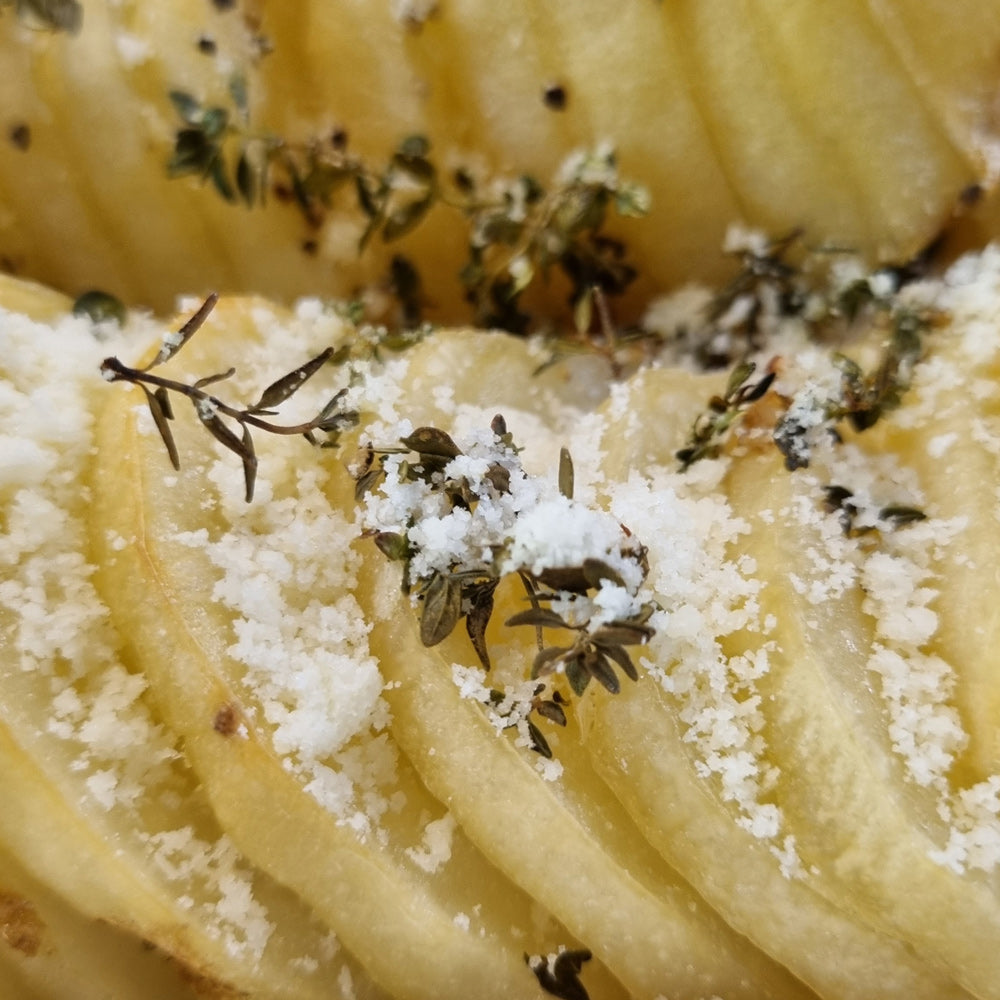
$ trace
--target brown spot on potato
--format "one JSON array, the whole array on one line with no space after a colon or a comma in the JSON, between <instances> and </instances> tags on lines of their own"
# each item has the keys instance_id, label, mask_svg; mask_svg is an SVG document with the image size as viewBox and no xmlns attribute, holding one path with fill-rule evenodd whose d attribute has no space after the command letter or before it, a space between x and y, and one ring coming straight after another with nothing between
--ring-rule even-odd
<instances>
[{"instance_id":1,"label":"brown spot on potato","mask_svg":"<svg viewBox=\"0 0 1000 1000\"><path fill-rule=\"evenodd\" d=\"M33 905L23 897L12 893L0 891L0 938L9 946L29 957L36 955L40 949L45 930L45 926Z\"/></svg>"}]
</instances>

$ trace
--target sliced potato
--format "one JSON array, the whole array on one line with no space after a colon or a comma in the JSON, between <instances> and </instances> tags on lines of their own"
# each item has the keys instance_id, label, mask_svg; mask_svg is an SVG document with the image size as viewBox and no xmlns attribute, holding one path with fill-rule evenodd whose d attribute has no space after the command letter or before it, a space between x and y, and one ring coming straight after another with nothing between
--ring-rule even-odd
<instances>
[{"instance_id":1,"label":"sliced potato","mask_svg":"<svg viewBox=\"0 0 1000 1000\"><path fill-rule=\"evenodd\" d=\"M470 990L483 997L535 996L540 990L523 959L523 951L543 954L573 939L487 864L422 785L377 718L386 714L378 707L342 745L313 760L287 743L294 733L306 740L312 735L293 721L311 706L288 709L290 693L274 694L245 661L246 629L257 627L263 637L274 615L240 606L232 596L234 586L270 593L246 566L227 575L212 561L251 543L254 558L280 572L281 551L292 543L288 530L268 535L254 519L278 515L296 503L302 525L315 517L329 544L324 550L305 540L327 569L305 590L289 579L284 617L307 619L318 601L362 617L350 587L357 557L349 551L355 528L323 498L309 474L303 479L285 441L261 441L259 490L275 491L270 504L244 506L238 461L219 460L210 438L193 423L177 432L182 468L175 478L156 432L137 418L135 397L124 391L109 399L98 431L109 462L98 461L93 527L102 565L98 583L151 684L164 714L185 738L185 754L199 774L222 825L253 861L308 902L381 986L400 997L439 997ZM184 353L189 363L217 368L236 347L249 367L254 346L262 345L260 303L222 302L206 332ZM341 698L354 696L335 672L366 669L371 656L358 645L348 650L349 660L330 668L325 651L308 638L295 659L275 646L276 667L291 674L318 658L329 672L324 683L344 686ZM431 822L446 833L444 851L420 842ZM316 467L320 485L334 477L351 486L344 469ZM216 462L237 488L210 488ZM119 548L101 543L110 528L128 540ZM148 599L135 603L129 595L140 585ZM326 636L331 648L343 643L331 629ZM200 493L204 502L192 506L189 498ZM314 724L339 724L331 715ZM222 712L234 725L218 724Z\"/></svg>"},{"instance_id":2,"label":"sliced potato","mask_svg":"<svg viewBox=\"0 0 1000 1000\"><path fill-rule=\"evenodd\" d=\"M192 1000L197 994L193 976L164 953L106 923L85 917L42 883L30 876L13 857L5 851L0 852L0 974L7 991L4 995L19 1000L50 1000L55 997L103 1000L110 995L125 1000Z\"/></svg>"},{"instance_id":3,"label":"sliced potato","mask_svg":"<svg viewBox=\"0 0 1000 1000\"><path fill-rule=\"evenodd\" d=\"M0 88L11 126L28 125L30 141L0 142L1 237L12 267L76 294L93 285L166 311L179 291L215 288L291 297L323 290L347 295L362 281L382 280L397 249L417 263L435 316L466 319L458 276L468 240L461 212L439 209L397 246L374 242L360 259L355 250L365 222L348 187L334 192L332 218L320 228L307 224L280 190L263 209L229 204L202 178L168 179L167 166L181 121L167 94L178 90L228 113L231 129L255 137L324 142L336 131L379 172L404 137L428 135L444 177L460 164L487 178L528 173L547 183L571 151L609 141L619 149L622 172L648 186L654 204L648 221L613 225L631 249L642 275L628 309L636 313L650 293L693 277L718 278L726 271L717 248L734 220L780 234L805 225L811 243L853 247L865 254L907 258L933 239L970 183L993 183L990 146L995 134L997 16L984 5L849 3L831 13L806 2L774 10L709 4L615 4L594 0L559 9L528 4L310 4L222 10L190 0L172 0L150 9L134 4L87 8L80 33L72 37L28 30L11 14L0 21L0 51L10 70ZM234 72L248 83L248 124L228 92ZM537 300L549 314L563 306L564 286L554 282ZM236 140L223 153L231 181L238 156ZM544 96L553 87L566 98L550 108Z\"/></svg>"},{"instance_id":4,"label":"sliced potato","mask_svg":"<svg viewBox=\"0 0 1000 1000\"><path fill-rule=\"evenodd\" d=\"M327 932L300 903L249 866L218 826L171 733L150 703L146 679L125 669L121 653L126 642L110 625L108 611L95 592L85 520L89 502L85 468L92 440L89 407L106 389L96 372L103 349L86 320L55 316L66 308L47 291L6 281L0 292L19 312L0 312L2 410L5 429L20 432L5 438L0 473L3 578L0 617L5 653L0 671L0 750L5 808L0 813L0 843L38 880L79 910L81 926L99 920L126 929L172 955L204 983L265 997L327 997L329 980L342 973L365 989L364 975L337 951ZM25 314L43 317L57 327L30 321ZM103 543L114 549L119 538L103 536Z\"/></svg>"},{"instance_id":5,"label":"sliced potato","mask_svg":"<svg viewBox=\"0 0 1000 1000\"><path fill-rule=\"evenodd\" d=\"M776 455L742 459L731 466L727 485L734 510L752 525L749 534L738 543L740 553L783 571L770 571L760 598L762 613L778 618L777 647L769 655L769 670L756 681L768 758L777 768L773 793L805 868L804 880L862 923L870 923L910 943L918 953L978 996L996 996L995 962L988 943L1000 931L1000 899L976 875L961 876L933 856L942 849L939 831L914 821L897 763L879 753L835 679L837 672L865 675L873 647L871 627L861 614L855 584L843 585L836 562L825 563L823 542L813 524L822 519L816 489L803 488L803 476L791 477ZM729 654L740 651L748 636L739 636ZM803 506L812 504L815 514L802 518ZM826 596L809 600L810 586Z\"/></svg>"},{"instance_id":6,"label":"sliced potato","mask_svg":"<svg viewBox=\"0 0 1000 1000\"><path fill-rule=\"evenodd\" d=\"M611 504L649 544L650 578L658 601L667 612L645 659L657 670L614 698L594 697L584 702L584 743L595 765L649 841L729 923L824 996L861 998L871 995L927 998L966 995L895 940L854 919L829 901L795 871L794 852L785 851L781 833L774 839L754 832L748 817L721 793L717 774L707 780L706 758L731 756L733 768L741 767L735 732L727 734L727 722L753 707L738 665L724 674L718 670L735 651L725 649L715 631L729 614L738 621L740 604L753 598L753 588L739 590L737 563L725 561L725 539L735 530L740 554L746 549L745 536L717 492L722 463L697 465L686 481L676 474L675 451L686 442L692 424L725 381L723 376L694 376L678 370L655 370L639 374L604 410L608 418L602 441ZM699 745L712 737L694 727L700 711L718 718L719 735L708 750ZM761 556L756 572L769 575L775 564ZM627 492L621 486L632 474ZM703 604L706 589L713 595Z\"/></svg>"}]
</instances>

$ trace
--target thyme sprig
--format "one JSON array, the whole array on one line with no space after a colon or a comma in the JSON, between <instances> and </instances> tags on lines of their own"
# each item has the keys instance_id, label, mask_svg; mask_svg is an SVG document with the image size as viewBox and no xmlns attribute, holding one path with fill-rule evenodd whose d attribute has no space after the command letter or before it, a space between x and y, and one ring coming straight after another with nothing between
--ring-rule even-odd
<instances>
[{"instance_id":1,"label":"thyme sprig","mask_svg":"<svg viewBox=\"0 0 1000 1000\"><path fill-rule=\"evenodd\" d=\"M349 151L346 133L340 130L325 138L296 142L252 129L245 78L236 75L229 84L231 106L203 103L186 91L174 90L168 95L182 124L177 130L167 168L170 177L196 175L209 182L224 199L252 207L264 204L270 194L297 207L309 228L318 229L335 206L341 191L349 191L364 222L358 245L361 252L376 238L390 244L413 232L438 205L460 214L467 230L467 259L459 274L466 300L472 305L477 326L524 332L530 320L519 304L528 286L557 269L570 284L570 302L579 317L590 312L595 289L610 297L623 293L637 275L623 243L603 232L609 212L624 217L642 217L649 209L649 194L639 185L620 178L613 149L606 146L570 157L547 190L537 178L525 174L511 180L483 182L466 170L442 171L432 158L430 140L418 134L404 138L382 166L373 165ZM416 298L411 294L404 302L412 321ZM407 287L419 286L419 275L407 273Z\"/></svg>"},{"instance_id":2,"label":"thyme sprig","mask_svg":"<svg viewBox=\"0 0 1000 1000\"><path fill-rule=\"evenodd\" d=\"M614 695L622 689L616 669L635 681L639 675L627 647L645 645L655 632L648 623L654 607L632 601L632 612L608 621L594 614L594 597L606 586L634 594L636 583L629 584L612 561L627 562L640 582L648 571L644 548L622 529L619 552L586 557L577 565L541 566L512 558L514 523L522 506L514 487L525 480L517 459L517 449L501 415L491 424L492 446L467 457L448 434L436 427L419 427L389 447L366 446L355 470L357 497L365 499L391 478L393 484L424 487L419 495L409 494L405 525L395 529L369 531L379 551L402 564L401 588L418 602L421 643L430 648L447 639L462 622L482 668L489 672L492 666L486 636L493 615L495 591L506 576L516 576L522 584L529 607L506 618L505 627L528 626L536 630L537 651L526 673L534 685L525 714L565 726L567 698L558 685L564 676L573 695L581 696L593 679ZM431 516L437 525L459 526L472 541L454 540L445 560L428 558L421 546L422 516ZM566 501L572 500L572 460L564 448L559 461L559 488ZM528 718L528 733L532 747L546 757L552 753L536 722ZM569 638L547 643L546 632ZM508 706L514 724L522 718Z\"/></svg>"},{"instance_id":3,"label":"thyme sprig","mask_svg":"<svg viewBox=\"0 0 1000 1000\"><path fill-rule=\"evenodd\" d=\"M704 307L704 326L694 325L694 332L678 330L680 337L694 338L688 349L707 366L731 362L734 349L743 353L745 359L734 365L724 393L713 397L693 425L686 444L675 454L683 470L702 458L719 456L726 438L748 408L767 394L774 382L773 373L751 384L755 364L745 357L765 344L767 327L783 317L795 317L816 341L847 334L862 315L887 330L886 345L877 364L869 371L844 354L833 353L833 363L840 377L836 391L808 389L780 402L784 411L774 426L773 438L790 471L808 465L813 444L821 437L839 437L838 425L846 423L855 431L866 430L899 405L910 384L912 372L923 351L923 336L937 320L932 309L906 304L897 294L901 287L925 274L934 245L907 264L859 274L844 282L832 261L840 260L851 269L858 265L839 250L814 251L803 267L789 260L802 235L797 231L774 242L757 233L738 231L730 239L730 251L741 260L740 273ZM780 359L771 360L772 371L781 367Z\"/></svg>"},{"instance_id":4,"label":"thyme sprig","mask_svg":"<svg viewBox=\"0 0 1000 1000\"><path fill-rule=\"evenodd\" d=\"M880 306L890 315L891 331L878 363L868 373L855 361L843 355L835 355L834 362L841 375L838 392L823 397L805 393L793 400L775 427L773 437L790 471L808 466L814 444L822 436L839 438L838 425L845 421L856 431L861 432L875 425L885 414L898 407L911 383L913 370L923 351L923 336L935 320L933 312L889 305Z\"/></svg>"},{"instance_id":5,"label":"thyme sprig","mask_svg":"<svg viewBox=\"0 0 1000 1000\"><path fill-rule=\"evenodd\" d=\"M720 453L726 434L752 404L761 399L769 391L777 372L771 371L755 382L750 381L757 368L753 361L744 361L733 369L722 394L713 396L709 401L707 409L694 420L687 444L675 453L683 472L700 459L717 457Z\"/></svg>"},{"instance_id":6,"label":"thyme sprig","mask_svg":"<svg viewBox=\"0 0 1000 1000\"><path fill-rule=\"evenodd\" d=\"M174 468L180 469L179 454L170 425L174 417L170 393L189 399L203 427L221 444L240 458L243 466L246 499L249 503L253 497L258 464L251 428L279 435L301 435L316 444L315 432L321 431L335 438L342 430L356 422L357 414L342 408L346 388L335 394L316 416L307 421L292 425L276 424L268 418L275 414L275 409L294 394L333 357L334 349L328 348L265 388L256 403L246 407L232 406L206 391L207 387L233 377L235 369L203 377L190 384L151 373L152 369L171 360L191 338L210 315L219 297L213 293L177 332L166 337L160 350L150 363L140 369L127 366L115 357L104 359L100 369L102 376L109 382L123 381L140 387L143 391L153 419ZM238 434L227 420L239 427Z\"/></svg>"}]
</instances>

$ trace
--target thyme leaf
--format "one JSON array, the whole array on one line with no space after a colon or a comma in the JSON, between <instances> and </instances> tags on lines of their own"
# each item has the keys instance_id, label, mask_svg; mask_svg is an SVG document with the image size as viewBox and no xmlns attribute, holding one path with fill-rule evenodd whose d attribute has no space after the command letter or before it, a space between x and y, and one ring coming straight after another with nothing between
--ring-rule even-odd
<instances>
[{"instance_id":1,"label":"thyme leaf","mask_svg":"<svg viewBox=\"0 0 1000 1000\"><path fill-rule=\"evenodd\" d=\"M589 995L582 983L580 977L584 964L592 959L592 953L586 949L563 950L554 955L546 956L524 954L525 962L534 974L543 990L560 1000L589 1000Z\"/></svg>"},{"instance_id":2,"label":"thyme leaf","mask_svg":"<svg viewBox=\"0 0 1000 1000\"><path fill-rule=\"evenodd\" d=\"M420 637L424 646L431 647L438 644L450 635L462 617L463 589L460 581L454 577L443 573L435 573L428 582L423 592L423 603L420 621Z\"/></svg>"},{"instance_id":3,"label":"thyme leaf","mask_svg":"<svg viewBox=\"0 0 1000 1000\"><path fill-rule=\"evenodd\" d=\"M329 349L275 382L264 391L258 404L243 408L232 406L205 391L206 387L231 376L235 370L200 378L190 384L155 374L150 370L170 361L206 321L218 299L213 292L177 332L166 335L162 348L150 363L142 368L131 368L113 356L104 360L100 368L102 376L109 382L121 381L142 387L153 419L174 468L180 468L179 457L170 424L173 414L168 394L174 393L189 399L202 426L221 444L240 458L244 474L245 496L248 503L253 499L258 463L251 428L279 435L303 435L310 439L317 429L336 437L340 429L357 420L357 414L339 408L342 393L338 393L315 419L294 425L279 425L263 418L272 414L265 406L277 405L291 395L330 359L331 353ZM238 433L227 421L239 428Z\"/></svg>"},{"instance_id":4,"label":"thyme leaf","mask_svg":"<svg viewBox=\"0 0 1000 1000\"><path fill-rule=\"evenodd\" d=\"M74 315L88 317L92 322L97 323L112 320L120 326L124 325L126 318L126 309L123 303L117 298L109 293L98 290L93 290L82 293L73 303L72 310Z\"/></svg>"},{"instance_id":5,"label":"thyme leaf","mask_svg":"<svg viewBox=\"0 0 1000 1000\"><path fill-rule=\"evenodd\" d=\"M896 530L926 519L927 515L921 509L905 504L892 504L884 506L878 510L875 523L858 523L862 511L855 501L853 491L839 484L831 484L823 488L823 504L827 512L837 515L845 535L856 538L884 529Z\"/></svg>"},{"instance_id":6,"label":"thyme leaf","mask_svg":"<svg viewBox=\"0 0 1000 1000\"><path fill-rule=\"evenodd\" d=\"M687 444L675 453L682 471L703 458L714 458L720 454L725 435L751 405L765 396L775 379L775 372L769 372L757 382L749 381L756 370L756 363L746 360L735 367L730 376L723 394L712 397L705 412L698 416L692 426Z\"/></svg>"}]
</instances>

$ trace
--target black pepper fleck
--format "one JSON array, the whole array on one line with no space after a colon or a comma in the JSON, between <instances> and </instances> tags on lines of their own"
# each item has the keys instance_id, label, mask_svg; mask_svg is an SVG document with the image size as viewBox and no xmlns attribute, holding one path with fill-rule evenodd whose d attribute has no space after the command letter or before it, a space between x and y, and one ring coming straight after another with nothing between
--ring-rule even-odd
<instances>
[{"instance_id":1,"label":"black pepper fleck","mask_svg":"<svg viewBox=\"0 0 1000 1000\"><path fill-rule=\"evenodd\" d=\"M958 200L961 207L966 208L970 208L978 204L984 196L985 192L984 188L978 183L972 183L961 191Z\"/></svg>"},{"instance_id":2,"label":"black pepper fleck","mask_svg":"<svg viewBox=\"0 0 1000 1000\"><path fill-rule=\"evenodd\" d=\"M568 100L568 95L564 86L557 83L553 83L546 86L543 91L543 101L546 107L551 110L558 111L565 110Z\"/></svg>"},{"instance_id":3,"label":"black pepper fleck","mask_svg":"<svg viewBox=\"0 0 1000 1000\"><path fill-rule=\"evenodd\" d=\"M31 130L29 125L23 122L19 122L11 126L8 131L8 136L11 143L19 150L26 151L30 147L31 139Z\"/></svg>"},{"instance_id":4,"label":"black pepper fleck","mask_svg":"<svg viewBox=\"0 0 1000 1000\"><path fill-rule=\"evenodd\" d=\"M316 241L311 239L306 239L301 244L301 248L304 253L309 256L315 256L318 252L318 245Z\"/></svg>"},{"instance_id":5,"label":"black pepper fleck","mask_svg":"<svg viewBox=\"0 0 1000 1000\"><path fill-rule=\"evenodd\" d=\"M343 152L346 148L348 143L348 134L345 128L335 127L330 135L330 142L332 147L337 151Z\"/></svg>"},{"instance_id":6,"label":"black pepper fleck","mask_svg":"<svg viewBox=\"0 0 1000 1000\"><path fill-rule=\"evenodd\" d=\"M216 42L211 38L207 36L201 36L197 42L198 51L206 55L214 55L217 50Z\"/></svg>"},{"instance_id":7,"label":"black pepper fleck","mask_svg":"<svg viewBox=\"0 0 1000 1000\"><path fill-rule=\"evenodd\" d=\"M220 11L227 11L233 9L236 5L236 0L210 0L215 8Z\"/></svg>"}]
</instances>

